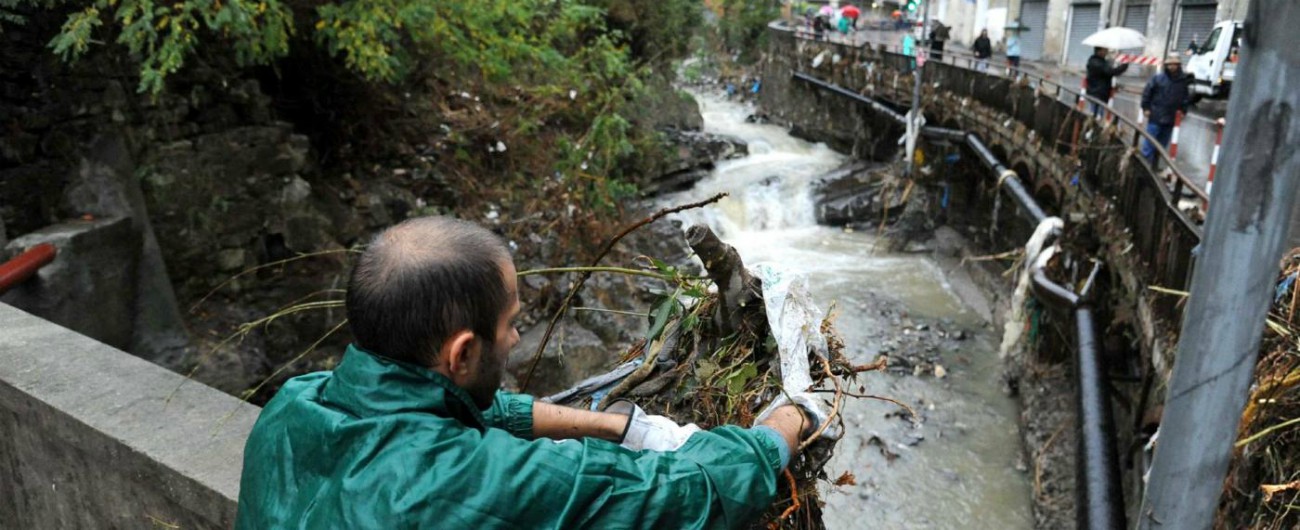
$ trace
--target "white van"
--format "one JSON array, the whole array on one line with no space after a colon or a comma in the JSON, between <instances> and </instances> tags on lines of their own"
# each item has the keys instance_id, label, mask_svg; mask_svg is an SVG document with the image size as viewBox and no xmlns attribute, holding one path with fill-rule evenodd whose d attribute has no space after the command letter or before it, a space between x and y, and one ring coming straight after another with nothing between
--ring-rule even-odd
<instances>
[{"instance_id":1,"label":"white van","mask_svg":"<svg viewBox=\"0 0 1300 530\"><path fill-rule=\"evenodd\" d=\"M1203 43L1198 45L1186 65L1186 71L1194 77L1192 92L1214 98L1223 98L1228 96L1237 64L1243 27L1241 21L1222 21L1217 24Z\"/></svg>"}]
</instances>

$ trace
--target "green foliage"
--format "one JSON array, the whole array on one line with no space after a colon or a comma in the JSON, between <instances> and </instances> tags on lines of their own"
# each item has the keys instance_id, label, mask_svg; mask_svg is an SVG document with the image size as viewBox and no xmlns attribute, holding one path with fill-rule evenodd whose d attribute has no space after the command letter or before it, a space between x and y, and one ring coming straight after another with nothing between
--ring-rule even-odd
<instances>
[{"instance_id":1,"label":"green foliage","mask_svg":"<svg viewBox=\"0 0 1300 530\"><path fill-rule=\"evenodd\" d=\"M652 138L629 123L629 105L646 92L644 80L653 66L666 64L686 53L693 30L701 24L701 4L689 0L175 0L0 0L0 24L22 24L19 12L55 11L67 18L48 46L65 61L77 61L98 46L118 46L139 63L139 92L158 94L169 78L200 54L228 54L241 66L268 65L304 47L335 58L360 79L373 84L407 83L436 77L456 92L467 89L493 101L491 108L508 109L491 128L496 138L512 146L511 157L530 155L547 161L546 166L512 167L512 171L534 178L558 173L578 185L577 194L585 203L616 211L620 202L636 194L636 186L620 178L625 163ZM473 165L484 138L464 134L483 127L467 127L455 130L453 161ZM515 150L526 145L538 145L533 152Z\"/></svg>"},{"instance_id":2,"label":"green foliage","mask_svg":"<svg viewBox=\"0 0 1300 530\"><path fill-rule=\"evenodd\" d=\"M141 61L141 91L158 92L167 76L179 70L200 45L214 45L231 49L240 65L267 64L287 54L292 38L302 30L330 54L342 56L349 68L370 81L397 81L419 65L420 58L434 57L479 69L489 81L529 81L535 75L580 74L587 68L581 61L596 59L591 70L601 73L628 68L619 33L606 31L603 10L571 0L376 0L337 2L307 2L303 0L183 0L169 4L147 0L72 0L60 3L43 0L0 0L0 22L22 23L13 9L72 9L59 33L49 46L66 61L81 57L105 35L126 48Z\"/></svg>"},{"instance_id":3,"label":"green foliage","mask_svg":"<svg viewBox=\"0 0 1300 530\"><path fill-rule=\"evenodd\" d=\"M146 0L67 1L64 6L72 8L60 32L48 45L66 61L72 61L85 54L96 41L96 33L108 33L140 61L140 91L156 93L162 89L166 77L179 70L193 53L203 35L213 35L222 40L232 51L235 58L240 65L263 64L287 53L290 38L293 34L292 15L284 3L274 0L256 2L248 0L182 0L169 5ZM45 8L59 7L39 0L5 0L20 5Z\"/></svg>"},{"instance_id":4,"label":"green foliage","mask_svg":"<svg viewBox=\"0 0 1300 530\"><path fill-rule=\"evenodd\" d=\"M751 56L764 47L766 34L765 27L772 21L780 17L780 11L773 1L762 0L721 0L713 2L721 12L719 19L718 28L725 46Z\"/></svg>"},{"instance_id":5,"label":"green foliage","mask_svg":"<svg viewBox=\"0 0 1300 530\"><path fill-rule=\"evenodd\" d=\"M690 37L703 25L703 4L698 0L582 0L587 4L601 8L607 15L608 25L628 35L634 58L657 67L667 64L686 55L690 48Z\"/></svg>"}]
</instances>

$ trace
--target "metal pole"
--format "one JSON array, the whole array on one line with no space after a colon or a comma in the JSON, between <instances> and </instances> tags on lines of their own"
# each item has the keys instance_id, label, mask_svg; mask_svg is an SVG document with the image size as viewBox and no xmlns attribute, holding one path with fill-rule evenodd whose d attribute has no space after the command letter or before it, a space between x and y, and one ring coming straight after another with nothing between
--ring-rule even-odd
<instances>
[{"instance_id":1,"label":"metal pole","mask_svg":"<svg viewBox=\"0 0 1300 530\"><path fill-rule=\"evenodd\" d=\"M1256 0L1249 5L1239 73L1227 114L1239 118L1228 124L1219 175L1194 276L1147 491L1138 516L1138 529L1208 529L1212 525L1252 375L1292 208L1295 203L1300 162L1293 149L1300 140L1300 92L1292 89L1300 83L1300 49L1293 44L1294 28L1300 27L1300 3L1293 0Z\"/></svg>"},{"instance_id":2,"label":"metal pole","mask_svg":"<svg viewBox=\"0 0 1300 530\"><path fill-rule=\"evenodd\" d=\"M914 73L915 77L911 110L908 114L907 133L909 138L905 143L908 151L904 154L907 158L907 173L910 177L914 173L916 141L920 133L919 119L921 115L921 93L924 64L929 62L928 55L924 63L917 61L917 67ZM921 29L921 38L916 39L916 44L913 51L915 56L919 58L924 50L923 46L929 46L928 40L924 39L929 23L929 12L930 0L923 0L923 19Z\"/></svg>"}]
</instances>

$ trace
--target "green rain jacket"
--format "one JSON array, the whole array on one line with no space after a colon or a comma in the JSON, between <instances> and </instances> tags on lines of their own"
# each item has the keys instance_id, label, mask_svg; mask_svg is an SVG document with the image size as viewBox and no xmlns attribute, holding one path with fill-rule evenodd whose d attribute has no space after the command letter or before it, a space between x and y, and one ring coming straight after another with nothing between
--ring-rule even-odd
<instances>
[{"instance_id":1,"label":"green rain jacket","mask_svg":"<svg viewBox=\"0 0 1300 530\"><path fill-rule=\"evenodd\" d=\"M437 372L376 356L352 345L334 371L309 374L289 380L263 410L246 444L236 529L555 528L720 528L747 525L774 500L777 476L788 454L771 429L725 426L695 434L676 452L631 451L609 441L532 439L532 397L499 392L491 409L480 411L465 392Z\"/></svg>"}]
</instances>

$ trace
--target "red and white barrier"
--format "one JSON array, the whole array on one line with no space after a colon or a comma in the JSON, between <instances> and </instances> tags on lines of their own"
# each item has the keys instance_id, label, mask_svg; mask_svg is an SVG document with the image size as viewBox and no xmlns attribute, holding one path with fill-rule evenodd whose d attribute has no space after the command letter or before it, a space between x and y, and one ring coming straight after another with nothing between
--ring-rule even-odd
<instances>
[{"instance_id":1,"label":"red and white barrier","mask_svg":"<svg viewBox=\"0 0 1300 530\"><path fill-rule=\"evenodd\" d=\"M1083 111L1085 110L1085 103L1086 99L1084 95L1087 91L1086 77L1081 80L1081 87L1079 95L1077 101L1077 106L1078 110Z\"/></svg>"},{"instance_id":2,"label":"red and white barrier","mask_svg":"<svg viewBox=\"0 0 1300 530\"><path fill-rule=\"evenodd\" d=\"M1220 148L1223 136L1224 124L1222 121L1217 121L1216 126L1217 130L1215 143L1213 149L1210 164L1207 182L1205 190L1208 196L1211 192L1216 171L1220 153ZM1208 207L1208 202L1206 206Z\"/></svg>"},{"instance_id":3,"label":"red and white barrier","mask_svg":"<svg viewBox=\"0 0 1300 530\"><path fill-rule=\"evenodd\" d=\"M1160 63L1160 58L1147 56L1135 55L1119 54L1117 57L1117 62L1122 63L1135 64L1151 66L1158 66Z\"/></svg>"},{"instance_id":4,"label":"red and white barrier","mask_svg":"<svg viewBox=\"0 0 1300 530\"><path fill-rule=\"evenodd\" d=\"M1111 109L1114 108L1115 95L1119 89L1113 86L1109 93L1109 96L1107 102L1107 107L1105 111L1105 121L1109 123L1112 119Z\"/></svg>"},{"instance_id":5,"label":"red and white barrier","mask_svg":"<svg viewBox=\"0 0 1300 530\"><path fill-rule=\"evenodd\" d=\"M1183 112L1180 111L1176 113L1174 126L1171 137L1170 145L1168 151L1171 160L1176 158L1181 125L1183 118Z\"/></svg>"}]
</instances>

